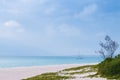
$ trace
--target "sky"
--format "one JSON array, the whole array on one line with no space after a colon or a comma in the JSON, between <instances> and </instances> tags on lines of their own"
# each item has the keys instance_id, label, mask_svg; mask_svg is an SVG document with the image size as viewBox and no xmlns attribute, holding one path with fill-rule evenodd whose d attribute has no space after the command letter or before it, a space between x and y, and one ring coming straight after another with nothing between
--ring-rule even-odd
<instances>
[{"instance_id":1,"label":"sky","mask_svg":"<svg viewBox=\"0 0 120 80\"><path fill-rule=\"evenodd\" d=\"M120 43L120 36L119 38L120 30L120 4L119 6L120 1L118 0L0 0L0 56L49 56L53 56L78 55L99 55L94 51L99 50L99 42L104 40L105 35L109 35L114 40ZM120 52L119 48L116 53Z\"/></svg>"}]
</instances>

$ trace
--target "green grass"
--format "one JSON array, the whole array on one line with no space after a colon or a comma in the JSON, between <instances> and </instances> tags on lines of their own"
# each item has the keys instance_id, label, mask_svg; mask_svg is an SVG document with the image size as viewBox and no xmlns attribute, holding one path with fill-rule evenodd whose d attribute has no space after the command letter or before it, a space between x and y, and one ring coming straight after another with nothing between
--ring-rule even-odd
<instances>
[{"instance_id":1,"label":"green grass","mask_svg":"<svg viewBox=\"0 0 120 80\"><path fill-rule=\"evenodd\" d=\"M99 64L98 70L98 74L102 75L101 76L101 77L105 77L109 79L116 79L120 80L120 55L119 55L114 58L108 58L104 60L104 61Z\"/></svg>"},{"instance_id":2,"label":"green grass","mask_svg":"<svg viewBox=\"0 0 120 80\"><path fill-rule=\"evenodd\" d=\"M90 72L97 72L98 70L98 65L88 65L84 66L72 68L62 70L64 71L68 71L69 73L65 73L68 74L72 75L77 74L82 74ZM76 72L71 72L69 71L76 71ZM98 75L93 75L94 77ZM77 71L75 70L79 70L81 71Z\"/></svg>"},{"instance_id":3,"label":"green grass","mask_svg":"<svg viewBox=\"0 0 120 80\"><path fill-rule=\"evenodd\" d=\"M55 73L46 73L33 77L25 79L22 80L62 80L72 78L71 76L59 76L57 72L53 72Z\"/></svg>"},{"instance_id":4,"label":"green grass","mask_svg":"<svg viewBox=\"0 0 120 80\"><path fill-rule=\"evenodd\" d=\"M99 77L98 73L91 75L85 77L90 77L91 78L95 77Z\"/></svg>"},{"instance_id":5,"label":"green grass","mask_svg":"<svg viewBox=\"0 0 120 80\"><path fill-rule=\"evenodd\" d=\"M109 80L120 80L120 55L118 55L113 58L107 58L98 65L98 74L102 77L107 78Z\"/></svg>"},{"instance_id":6,"label":"green grass","mask_svg":"<svg viewBox=\"0 0 120 80\"><path fill-rule=\"evenodd\" d=\"M88 65L84 66L77 67L65 69L62 71L72 71L79 70L87 68L90 68L95 70L98 66L99 65Z\"/></svg>"},{"instance_id":7,"label":"green grass","mask_svg":"<svg viewBox=\"0 0 120 80\"><path fill-rule=\"evenodd\" d=\"M87 71L83 70L79 72L77 72L67 73L71 75L78 74L82 74L90 72L94 72L96 71L89 70Z\"/></svg>"}]
</instances>

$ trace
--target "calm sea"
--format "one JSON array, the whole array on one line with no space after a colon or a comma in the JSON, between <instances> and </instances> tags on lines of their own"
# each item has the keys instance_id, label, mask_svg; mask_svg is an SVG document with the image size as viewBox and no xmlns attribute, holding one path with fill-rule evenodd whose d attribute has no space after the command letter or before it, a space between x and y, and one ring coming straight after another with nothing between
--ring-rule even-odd
<instances>
[{"instance_id":1,"label":"calm sea","mask_svg":"<svg viewBox=\"0 0 120 80\"><path fill-rule=\"evenodd\" d=\"M33 66L37 66L50 65L65 64L76 64L91 63L96 63L101 61L102 59L101 57L95 56L79 56L81 57L75 56L26 56L22 57L0 57L0 68L5 68L18 67L22 67Z\"/></svg>"}]
</instances>

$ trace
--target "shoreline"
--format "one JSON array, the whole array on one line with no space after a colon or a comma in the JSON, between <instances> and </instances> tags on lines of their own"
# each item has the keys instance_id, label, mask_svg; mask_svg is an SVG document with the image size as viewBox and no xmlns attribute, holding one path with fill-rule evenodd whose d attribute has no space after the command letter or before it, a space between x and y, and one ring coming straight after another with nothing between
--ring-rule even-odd
<instances>
[{"instance_id":1,"label":"shoreline","mask_svg":"<svg viewBox=\"0 0 120 80\"><path fill-rule=\"evenodd\" d=\"M75 63L71 64L56 64L48 65L44 65L32 66L26 66L14 67L7 67L9 68L5 67L0 67L0 70L5 69L15 69L26 68L30 68L43 67L55 66L68 65L92 65L100 63L98 62L94 63L83 63L75 64L77 63L73 64Z\"/></svg>"},{"instance_id":2,"label":"shoreline","mask_svg":"<svg viewBox=\"0 0 120 80\"><path fill-rule=\"evenodd\" d=\"M79 66L90 65L99 64L97 63L87 63L83 64L66 64L54 65L40 66L25 67L21 67L11 68L0 68L0 78L3 80L19 80L31 77L42 74L43 73L52 72L56 72L67 68L78 67Z\"/></svg>"}]
</instances>

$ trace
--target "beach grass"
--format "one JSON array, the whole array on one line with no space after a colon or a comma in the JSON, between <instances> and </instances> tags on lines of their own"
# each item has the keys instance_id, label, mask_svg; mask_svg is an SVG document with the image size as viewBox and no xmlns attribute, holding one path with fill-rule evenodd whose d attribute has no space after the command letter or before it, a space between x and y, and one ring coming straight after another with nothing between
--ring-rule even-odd
<instances>
[{"instance_id":1,"label":"beach grass","mask_svg":"<svg viewBox=\"0 0 120 80\"><path fill-rule=\"evenodd\" d=\"M72 71L77 70L88 68L92 68L90 69L96 70L98 66L99 65L84 65L86 66L75 67L62 70L63 71L71 71L74 70Z\"/></svg>"},{"instance_id":2,"label":"beach grass","mask_svg":"<svg viewBox=\"0 0 120 80\"><path fill-rule=\"evenodd\" d=\"M73 77L69 76L61 76L57 74L59 73L55 72L50 72L52 73L46 73L33 77L25 79L22 80L63 80L68 79Z\"/></svg>"},{"instance_id":3,"label":"beach grass","mask_svg":"<svg viewBox=\"0 0 120 80\"><path fill-rule=\"evenodd\" d=\"M62 70L58 72L46 73L33 77L25 79L22 80L65 80L68 79L66 80L71 79L75 77L72 75L78 74L82 74L90 72L97 72L97 69L98 65L87 65L85 66L75 67ZM96 75L91 76L94 77L98 75ZM79 70L81 71L78 71ZM74 72L71 72L72 71ZM67 72L67 73L66 74L66 72Z\"/></svg>"},{"instance_id":4,"label":"beach grass","mask_svg":"<svg viewBox=\"0 0 120 80\"><path fill-rule=\"evenodd\" d=\"M94 77L98 77L98 73L97 75L98 69L98 65L85 65L87 66L82 66L78 67L70 68L62 70L63 72L66 71L68 72L66 74L72 75L79 74L83 74L87 73L96 72L96 74L94 74L86 76L84 77L90 77L90 78Z\"/></svg>"}]
</instances>

